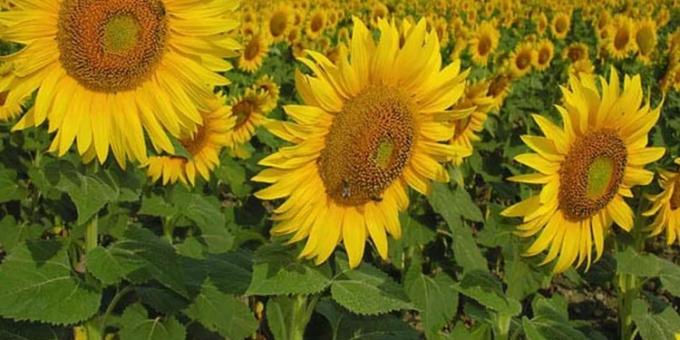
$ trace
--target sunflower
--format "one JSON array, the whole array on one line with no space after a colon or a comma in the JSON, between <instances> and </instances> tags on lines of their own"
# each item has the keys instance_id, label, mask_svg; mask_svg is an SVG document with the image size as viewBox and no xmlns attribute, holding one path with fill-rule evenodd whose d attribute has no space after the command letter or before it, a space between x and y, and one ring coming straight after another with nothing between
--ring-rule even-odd
<instances>
[{"instance_id":1,"label":"sunflower","mask_svg":"<svg viewBox=\"0 0 680 340\"><path fill-rule=\"evenodd\" d=\"M280 93L280 89L278 85L270 75L264 75L257 80L254 85L254 89L257 91L262 91L265 95L265 101L262 105L263 107L263 111L270 111L274 109L278 104L279 97Z\"/></svg>"},{"instance_id":2,"label":"sunflower","mask_svg":"<svg viewBox=\"0 0 680 340\"><path fill-rule=\"evenodd\" d=\"M574 63L584 59L589 59L589 55L588 46L585 44L580 42L576 42L569 45L563 50L562 55L562 59L567 59Z\"/></svg>"},{"instance_id":3,"label":"sunflower","mask_svg":"<svg viewBox=\"0 0 680 340\"><path fill-rule=\"evenodd\" d=\"M494 108L495 99L488 94L490 81L480 81L467 87L463 98L454 107L455 109L462 110L471 108L475 109L469 115L461 119L455 121L455 128L453 137L449 143L455 148L455 153L452 159L453 164L458 166L462 163L463 159L471 155L473 150L472 143L480 139L477 134L483 130L489 112Z\"/></svg>"},{"instance_id":4,"label":"sunflower","mask_svg":"<svg viewBox=\"0 0 680 340\"><path fill-rule=\"evenodd\" d=\"M268 101L267 96L264 92L255 90L251 88L246 90L243 96L236 96L230 100L231 114L235 120L235 125L229 136L229 143L232 148L236 148L248 142L254 135L257 127L261 126L265 122L267 112L265 106Z\"/></svg>"},{"instance_id":5,"label":"sunflower","mask_svg":"<svg viewBox=\"0 0 680 340\"><path fill-rule=\"evenodd\" d=\"M20 115L23 111L22 107L20 103L13 103L7 102L7 98L9 93L8 91L0 92L0 122L8 121Z\"/></svg>"},{"instance_id":6,"label":"sunflower","mask_svg":"<svg viewBox=\"0 0 680 340\"><path fill-rule=\"evenodd\" d=\"M631 187L638 185L647 185L653 180L653 173L644 169L645 165L662 157L665 152L664 148L646 147L649 131L656 123L660 114L660 106L653 110L647 105L642 106L643 96L639 75L625 78L623 90L619 88L619 78L616 70L612 69L609 82L601 78L601 94L594 77L569 77L569 88L563 88L564 106L556 106L562 117L563 127L559 127L543 116L533 115L534 119L543 132L545 137L526 135L521 138L535 153L520 154L515 160L539 172L515 176L508 179L515 182L544 185L541 192L502 211L505 217L523 217L523 224L518 227L517 234L525 238L541 233L527 251L527 255L532 256L550 249L543 263L547 263L557 259L553 272L562 273L575 263L579 266L584 263L588 267L592 261L592 248L594 243L597 261L603 253L605 236L613 222L627 232L633 227L633 213L623 197L632 197Z\"/></svg>"},{"instance_id":7,"label":"sunflower","mask_svg":"<svg viewBox=\"0 0 680 340\"><path fill-rule=\"evenodd\" d=\"M635 50L635 36L634 38L635 23L628 17L620 15L615 18L613 25L610 28L611 32L609 33L607 46L609 54L616 59L622 59L626 57Z\"/></svg>"},{"instance_id":8,"label":"sunflower","mask_svg":"<svg viewBox=\"0 0 680 340\"><path fill-rule=\"evenodd\" d=\"M262 160L260 164L268 167L252 180L272 184L254 195L263 200L286 199L275 211L273 219L276 223L271 232L275 235L293 234L290 243L308 239L300 257L315 258L317 264L326 261L340 240L344 243L351 267L357 267L362 259L367 238L371 238L381 258L387 258L387 233L397 238L401 235L398 213L408 207L407 186L425 195L431 191L431 180L448 182L448 171L439 163L450 160L454 148L441 142L449 141L454 130L452 121L463 117L471 111L448 111L464 93L466 72L461 73L459 60L442 69L439 43L435 32L427 32L425 20L421 19L407 34L403 46L399 46L399 32L394 22L379 20L379 42L375 42L372 34L360 19L355 18L349 51L334 65L321 54L311 51L308 58L300 59L314 74L309 76L296 72L296 87L305 105L287 105L284 109L292 121L269 121L266 126L275 135L293 144Z\"/></svg>"},{"instance_id":9,"label":"sunflower","mask_svg":"<svg viewBox=\"0 0 680 340\"><path fill-rule=\"evenodd\" d=\"M567 13L557 13L553 18L551 27L552 33L557 39L565 39L570 29L571 23L571 14Z\"/></svg>"},{"instance_id":10,"label":"sunflower","mask_svg":"<svg viewBox=\"0 0 680 340\"><path fill-rule=\"evenodd\" d=\"M549 39L543 39L536 43L535 47L536 55L533 66L538 70L541 71L545 70L549 67L554 55L554 45Z\"/></svg>"},{"instance_id":11,"label":"sunflower","mask_svg":"<svg viewBox=\"0 0 680 340\"><path fill-rule=\"evenodd\" d=\"M321 35L322 35L327 23L327 19L325 11L322 9L315 9L311 14L308 22L306 31L308 38L315 39Z\"/></svg>"},{"instance_id":12,"label":"sunflower","mask_svg":"<svg viewBox=\"0 0 680 340\"><path fill-rule=\"evenodd\" d=\"M376 0L370 10L370 20L371 26L376 26L380 20L385 19L386 19L389 14L389 10L387 6L381 2Z\"/></svg>"},{"instance_id":13,"label":"sunflower","mask_svg":"<svg viewBox=\"0 0 680 340\"><path fill-rule=\"evenodd\" d=\"M218 96L206 105L210 110L201 114L202 124L195 133L183 137L179 141L191 157L187 158L179 156L151 156L145 165L147 169L147 175L155 182L162 178L163 185L174 183L178 181L186 185L194 186L197 173L208 182L212 171L219 163L219 156L222 148L229 145L228 135L235 124L235 118L229 115L230 108L224 105L224 98Z\"/></svg>"},{"instance_id":14,"label":"sunflower","mask_svg":"<svg viewBox=\"0 0 680 340\"><path fill-rule=\"evenodd\" d=\"M536 52L534 48L530 42L524 42L517 46L517 47L510 57L510 70L514 77L518 78L523 76L530 72L532 65L536 63L535 61L536 57Z\"/></svg>"},{"instance_id":15,"label":"sunflower","mask_svg":"<svg viewBox=\"0 0 680 340\"><path fill-rule=\"evenodd\" d=\"M9 95L9 91L5 90L5 91L0 92L0 122L3 122L11 120L20 115L23 111L22 106L21 107L22 102L12 102L6 101ZM12 81L13 77L11 75L12 67L10 63L6 63L0 62L0 88L6 87Z\"/></svg>"},{"instance_id":16,"label":"sunflower","mask_svg":"<svg viewBox=\"0 0 680 340\"><path fill-rule=\"evenodd\" d=\"M144 130L155 149L173 153L174 149L165 131L177 137L201 124L200 111L213 95L211 86L224 85L229 81L219 73L230 69L231 65L222 58L235 56L234 50L241 47L228 34L238 26L238 22L227 18L236 17L237 1L146 0L89 1L84 0L14 0L16 7L0 14L0 20L7 28L0 30L0 39L25 45L20 51L3 59L14 65L12 82L1 91L11 89L6 101L14 104L36 92L34 106L14 127L15 131L49 121L49 132L57 132L50 149L63 156L76 141L79 154L93 153L103 163L111 150L118 163L124 168L127 158L144 161L148 158Z\"/></svg>"},{"instance_id":17,"label":"sunflower","mask_svg":"<svg viewBox=\"0 0 680 340\"><path fill-rule=\"evenodd\" d=\"M509 74L501 73L492 78L490 82L488 91L488 95L494 98L494 109L498 109L502 106L505 99L509 94L511 89L513 79Z\"/></svg>"},{"instance_id":18,"label":"sunflower","mask_svg":"<svg viewBox=\"0 0 680 340\"><path fill-rule=\"evenodd\" d=\"M265 57L267 56L269 49L269 44L265 37L259 33L255 33L248 38L244 43L244 49L238 61L238 68L243 71L253 73L257 71L261 66Z\"/></svg>"},{"instance_id":19,"label":"sunflower","mask_svg":"<svg viewBox=\"0 0 680 340\"><path fill-rule=\"evenodd\" d=\"M294 25L294 16L293 9L285 4L283 4L272 10L267 19L267 31L271 39L275 42L284 41L288 32Z\"/></svg>"},{"instance_id":20,"label":"sunflower","mask_svg":"<svg viewBox=\"0 0 680 340\"><path fill-rule=\"evenodd\" d=\"M656 236L665 231L666 239L668 245L672 245L676 240L680 241L680 172L661 171L659 183L663 191L656 195L651 195L647 197L652 203L651 209L643 213L643 216L652 216L656 214L654 221L649 227L651 232L650 236ZM675 164L680 165L680 158L675 158Z\"/></svg>"},{"instance_id":21,"label":"sunflower","mask_svg":"<svg viewBox=\"0 0 680 340\"><path fill-rule=\"evenodd\" d=\"M500 33L495 27L493 22L485 21L479 25L472 35L472 38L470 42L470 46L473 62L479 65L486 65L489 57L495 50L497 48L500 37Z\"/></svg>"},{"instance_id":22,"label":"sunflower","mask_svg":"<svg viewBox=\"0 0 680 340\"><path fill-rule=\"evenodd\" d=\"M542 12L535 14L533 19L535 24L537 33L540 35L546 34L545 33L548 27L548 20L546 16L543 12Z\"/></svg>"},{"instance_id":23,"label":"sunflower","mask_svg":"<svg viewBox=\"0 0 680 340\"><path fill-rule=\"evenodd\" d=\"M569 65L568 72L569 74L578 78L588 75L594 74L595 69L590 59L582 59L578 61Z\"/></svg>"},{"instance_id":24,"label":"sunflower","mask_svg":"<svg viewBox=\"0 0 680 340\"><path fill-rule=\"evenodd\" d=\"M656 22L651 19L645 19L636 24L635 41L638 52L638 59L647 64L651 62L651 59L656 48L657 40L657 29Z\"/></svg>"}]
</instances>

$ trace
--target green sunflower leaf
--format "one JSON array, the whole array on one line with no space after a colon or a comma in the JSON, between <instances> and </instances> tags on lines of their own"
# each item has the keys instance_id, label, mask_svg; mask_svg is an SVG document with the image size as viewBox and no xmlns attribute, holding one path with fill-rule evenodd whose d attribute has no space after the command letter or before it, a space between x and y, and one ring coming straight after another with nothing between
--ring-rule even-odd
<instances>
[{"instance_id":1,"label":"green sunflower leaf","mask_svg":"<svg viewBox=\"0 0 680 340\"><path fill-rule=\"evenodd\" d=\"M163 318L159 317L149 319L148 313L144 307L140 304L135 304L128 307L120 318L121 326L120 330L118 334L121 340L182 340L186 339L186 328L178 321L172 317L167 317Z\"/></svg>"},{"instance_id":2,"label":"green sunflower leaf","mask_svg":"<svg viewBox=\"0 0 680 340\"><path fill-rule=\"evenodd\" d=\"M420 309L426 334L435 334L447 324L453 317L456 313L458 306L459 295L458 291L453 288L454 281L447 275L443 273L439 273L432 277L422 273L420 266L413 266L406 274L405 283L406 292L415 305Z\"/></svg>"},{"instance_id":3,"label":"green sunflower leaf","mask_svg":"<svg viewBox=\"0 0 680 340\"><path fill-rule=\"evenodd\" d=\"M55 241L30 241L16 247L0 266L0 316L19 321L27 320L59 325L74 324L87 319L96 313L100 307L101 292L98 288L87 284L72 270L66 244Z\"/></svg>"},{"instance_id":4,"label":"green sunflower leaf","mask_svg":"<svg viewBox=\"0 0 680 340\"><path fill-rule=\"evenodd\" d=\"M125 233L123 238L108 248L97 247L88 254L87 263L87 270L104 283L108 285L116 283L125 278L135 281L146 281L150 279L154 279L186 298L188 294L185 284L185 276L182 268L178 266L179 257L172 246L148 230L131 226Z\"/></svg>"},{"instance_id":5,"label":"green sunflower leaf","mask_svg":"<svg viewBox=\"0 0 680 340\"><path fill-rule=\"evenodd\" d=\"M456 283L452 286L462 294L476 301L480 304L503 315L510 316L518 315L522 310L520 302L516 300L505 296L500 281L490 273L482 271L472 271L465 274L465 275L460 283Z\"/></svg>"},{"instance_id":6,"label":"green sunflower leaf","mask_svg":"<svg viewBox=\"0 0 680 340\"><path fill-rule=\"evenodd\" d=\"M233 339L243 339L252 334L257 329L258 324L247 305L232 295L222 292L213 283L207 282L203 284L200 292L194 299L192 304L184 310L185 314L192 319L199 322L208 329L217 332L226 338Z\"/></svg>"},{"instance_id":7,"label":"green sunflower leaf","mask_svg":"<svg viewBox=\"0 0 680 340\"><path fill-rule=\"evenodd\" d=\"M339 269L342 274L338 278L334 280L331 286L331 296L338 303L349 310L357 314L368 315L375 315L382 314L397 310L415 309L402 287L384 273L367 263L363 263L360 267L350 271L345 258L339 256L337 262Z\"/></svg>"},{"instance_id":8,"label":"green sunflower leaf","mask_svg":"<svg viewBox=\"0 0 680 340\"><path fill-rule=\"evenodd\" d=\"M422 339L421 335L404 321L392 315L360 317L348 311L331 300L326 299L319 302L316 308L316 312L322 315L327 319L331 326L332 334L332 339L337 340L361 339L364 340L393 340Z\"/></svg>"},{"instance_id":9,"label":"green sunflower leaf","mask_svg":"<svg viewBox=\"0 0 680 340\"><path fill-rule=\"evenodd\" d=\"M257 250L254 257L252 280L247 291L247 295L271 295L294 294L310 294L317 293L325 289L331 282L331 271L327 264L320 266L314 266L301 261L293 256L290 248L275 243L270 245L263 246Z\"/></svg>"},{"instance_id":10,"label":"green sunflower leaf","mask_svg":"<svg viewBox=\"0 0 680 340\"><path fill-rule=\"evenodd\" d=\"M641 337L646 340L675 340L675 334L680 333L680 317L676 311L671 307L667 307L659 313L650 312L647 304L644 300L638 299L633 302L632 318L637 326Z\"/></svg>"}]
</instances>

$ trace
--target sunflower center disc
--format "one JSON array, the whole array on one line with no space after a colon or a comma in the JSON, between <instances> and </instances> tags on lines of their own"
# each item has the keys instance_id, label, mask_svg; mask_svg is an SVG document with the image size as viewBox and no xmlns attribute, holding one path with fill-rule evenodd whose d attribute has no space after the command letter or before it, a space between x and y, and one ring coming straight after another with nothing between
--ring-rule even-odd
<instances>
[{"instance_id":1,"label":"sunflower center disc","mask_svg":"<svg viewBox=\"0 0 680 340\"><path fill-rule=\"evenodd\" d=\"M675 181L675 186L674 184L673 192L670 199L670 205L672 210L677 210L680 206L680 177L678 177Z\"/></svg>"},{"instance_id":2,"label":"sunflower center disc","mask_svg":"<svg viewBox=\"0 0 680 340\"><path fill-rule=\"evenodd\" d=\"M548 60L549 62L550 55L550 51L548 47L543 47L539 50L538 57L538 63L541 65L547 64Z\"/></svg>"},{"instance_id":3,"label":"sunflower center disc","mask_svg":"<svg viewBox=\"0 0 680 340\"><path fill-rule=\"evenodd\" d=\"M614 44L616 49L619 50L623 50L627 45L630 39L630 36L627 28L620 28L617 33L614 40Z\"/></svg>"},{"instance_id":4,"label":"sunflower center disc","mask_svg":"<svg viewBox=\"0 0 680 340\"><path fill-rule=\"evenodd\" d=\"M566 218L573 221L579 221L593 216L607 205L616 194L622 181L627 163L627 153L625 144L614 130L604 129L584 135L574 145L562 164L560 172L559 205Z\"/></svg>"},{"instance_id":5,"label":"sunflower center disc","mask_svg":"<svg viewBox=\"0 0 680 340\"><path fill-rule=\"evenodd\" d=\"M238 129L244 125L250 118L257 108L257 103L253 99L246 97L236 103L232 108L232 113L236 116L236 120L234 130Z\"/></svg>"},{"instance_id":6,"label":"sunflower center disc","mask_svg":"<svg viewBox=\"0 0 680 340\"><path fill-rule=\"evenodd\" d=\"M649 26L644 26L637 31L636 37L636 41L641 53L644 55L649 55L653 50L655 46L654 43L654 31Z\"/></svg>"},{"instance_id":7,"label":"sunflower center disc","mask_svg":"<svg viewBox=\"0 0 680 340\"><path fill-rule=\"evenodd\" d=\"M386 87L373 87L365 90L359 95L345 103L342 112L336 115L326 139L326 145L319 158L320 174L328 194L337 203L350 206L360 205L372 201L380 201L382 194L394 180L398 179L408 162L415 137L415 128L413 118L413 111L410 101L397 89Z\"/></svg>"},{"instance_id":8,"label":"sunflower center disc","mask_svg":"<svg viewBox=\"0 0 680 340\"><path fill-rule=\"evenodd\" d=\"M156 69L161 59L165 47L167 31L167 18L162 0L63 0L59 13L57 41L60 54L60 62L68 74L89 90L109 93L132 90L148 79Z\"/></svg>"},{"instance_id":9,"label":"sunflower center disc","mask_svg":"<svg viewBox=\"0 0 680 340\"><path fill-rule=\"evenodd\" d=\"M491 39L491 38L485 35L480 38L480 41L478 47L478 51L479 55L484 56L489 52L492 44Z\"/></svg>"},{"instance_id":10,"label":"sunflower center disc","mask_svg":"<svg viewBox=\"0 0 680 340\"><path fill-rule=\"evenodd\" d=\"M2 91L4 92L0 92L0 107L4 105L5 105L7 97L8 97L9 92L7 91Z\"/></svg>"},{"instance_id":11,"label":"sunflower center disc","mask_svg":"<svg viewBox=\"0 0 680 340\"><path fill-rule=\"evenodd\" d=\"M259 37L253 36L250 41L247 45L245 49L244 54L245 59L251 61L255 59L258 55L260 51L260 42Z\"/></svg>"},{"instance_id":12,"label":"sunflower center disc","mask_svg":"<svg viewBox=\"0 0 680 340\"><path fill-rule=\"evenodd\" d=\"M519 70L523 70L527 68L531 63L531 51L521 51L516 60L516 65Z\"/></svg>"}]
</instances>

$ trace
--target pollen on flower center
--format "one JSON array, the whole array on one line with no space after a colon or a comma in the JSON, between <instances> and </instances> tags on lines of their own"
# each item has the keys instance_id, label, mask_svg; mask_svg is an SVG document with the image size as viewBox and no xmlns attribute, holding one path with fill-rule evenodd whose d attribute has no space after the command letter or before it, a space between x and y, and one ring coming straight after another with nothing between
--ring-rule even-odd
<instances>
[{"instance_id":1,"label":"pollen on flower center","mask_svg":"<svg viewBox=\"0 0 680 340\"><path fill-rule=\"evenodd\" d=\"M412 102L397 89L382 86L368 88L359 95L345 103L342 111L335 117L326 139L326 146L321 153L319 160L320 174L328 194L336 203L353 206L364 204L372 200L380 200L383 193L402 173L409 160L415 136Z\"/></svg>"},{"instance_id":2,"label":"pollen on flower center","mask_svg":"<svg viewBox=\"0 0 680 340\"><path fill-rule=\"evenodd\" d=\"M579 221L591 217L607 205L616 194L622 181L627 163L627 152L625 144L615 131L607 129L596 131L583 136L575 143L562 164L560 172L559 203L560 208L564 213L566 218L573 221Z\"/></svg>"},{"instance_id":3,"label":"pollen on flower center","mask_svg":"<svg viewBox=\"0 0 680 340\"><path fill-rule=\"evenodd\" d=\"M149 78L158 65L165 49L167 30L167 18L162 0L64 0L61 5L58 17L58 27L57 40L60 56L60 61L66 72L83 86L93 91L110 93L134 89Z\"/></svg>"},{"instance_id":4,"label":"pollen on flower center","mask_svg":"<svg viewBox=\"0 0 680 340\"><path fill-rule=\"evenodd\" d=\"M103 42L105 50L109 53L125 53L137 45L140 27L140 26L135 17L125 14L113 16L105 25Z\"/></svg>"}]
</instances>

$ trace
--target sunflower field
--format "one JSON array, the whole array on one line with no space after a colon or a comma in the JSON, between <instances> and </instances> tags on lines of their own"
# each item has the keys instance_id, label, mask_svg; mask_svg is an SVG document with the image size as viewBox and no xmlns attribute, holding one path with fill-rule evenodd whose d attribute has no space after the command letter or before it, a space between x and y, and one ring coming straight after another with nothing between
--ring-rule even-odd
<instances>
[{"instance_id":1,"label":"sunflower field","mask_svg":"<svg viewBox=\"0 0 680 340\"><path fill-rule=\"evenodd\" d=\"M0 340L377 339L680 340L680 0L482 0L0 0Z\"/></svg>"}]
</instances>

